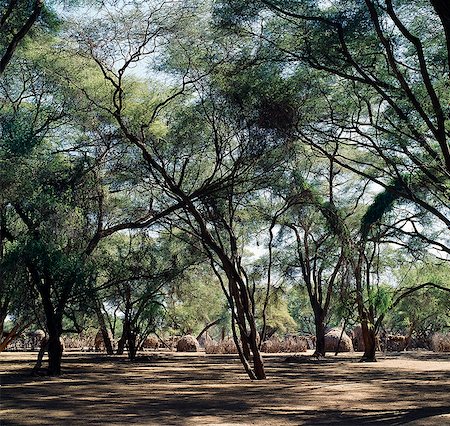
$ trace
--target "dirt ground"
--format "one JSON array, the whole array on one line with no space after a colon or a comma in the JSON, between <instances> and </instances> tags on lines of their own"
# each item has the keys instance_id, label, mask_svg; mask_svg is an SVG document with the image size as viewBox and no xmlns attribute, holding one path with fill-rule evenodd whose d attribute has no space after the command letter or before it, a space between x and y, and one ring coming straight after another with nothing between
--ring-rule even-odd
<instances>
[{"instance_id":1,"label":"dirt ground","mask_svg":"<svg viewBox=\"0 0 450 426\"><path fill-rule=\"evenodd\" d=\"M273 426L311 424L329 425L450 425L450 354L434 354L430 352L421 352L380 355L378 363L362 364L357 362L360 354L331 356L319 361L303 356L295 363L283 362L287 355L264 356L269 379L259 382L248 380L236 356L163 353L147 353L136 362L130 363L124 358L104 356L92 353L70 352L65 354L62 377L56 378L29 375L36 353L19 353L7 352L0 354L0 425L125 425L130 423L148 425L269 425Z\"/></svg>"}]
</instances>

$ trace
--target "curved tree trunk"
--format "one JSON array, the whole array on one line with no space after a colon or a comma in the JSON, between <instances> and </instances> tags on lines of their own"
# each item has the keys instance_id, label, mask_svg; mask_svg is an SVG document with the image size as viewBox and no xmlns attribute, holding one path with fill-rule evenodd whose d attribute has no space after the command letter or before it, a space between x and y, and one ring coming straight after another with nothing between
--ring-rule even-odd
<instances>
[{"instance_id":1,"label":"curved tree trunk","mask_svg":"<svg viewBox=\"0 0 450 426\"><path fill-rule=\"evenodd\" d=\"M230 294L233 299L236 311L236 318L240 335L242 354L248 364L253 364L253 371L246 370L251 379L261 380L266 378L263 360L259 349L258 334L255 319L251 311L249 296L244 283L238 281L235 277L236 271L224 269L227 274L229 282Z\"/></svg>"}]
</instances>

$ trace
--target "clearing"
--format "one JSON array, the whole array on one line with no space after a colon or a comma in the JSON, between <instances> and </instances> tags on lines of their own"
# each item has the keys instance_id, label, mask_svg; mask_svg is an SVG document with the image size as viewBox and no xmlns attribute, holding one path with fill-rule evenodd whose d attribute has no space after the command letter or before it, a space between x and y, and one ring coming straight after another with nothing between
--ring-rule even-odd
<instances>
[{"instance_id":1,"label":"clearing","mask_svg":"<svg viewBox=\"0 0 450 426\"><path fill-rule=\"evenodd\" d=\"M129 423L151 425L298 425L302 424L377 425L450 425L450 354L438 354L430 352L410 352L380 355L378 363L362 364L357 362L360 353L329 355L327 359L318 361L302 355L296 363L283 362L287 355L268 355L264 357L269 380L254 383L248 379L236 356L228 355L183 354L158 352L148 353L132 363L121 357L109 357L93 353L67 352L63 360L63 376L56 378L29 375L37 353L29 352L5 352L0 355L1 403L0 425L123 425Z\"/></svg>"}]
</instances>

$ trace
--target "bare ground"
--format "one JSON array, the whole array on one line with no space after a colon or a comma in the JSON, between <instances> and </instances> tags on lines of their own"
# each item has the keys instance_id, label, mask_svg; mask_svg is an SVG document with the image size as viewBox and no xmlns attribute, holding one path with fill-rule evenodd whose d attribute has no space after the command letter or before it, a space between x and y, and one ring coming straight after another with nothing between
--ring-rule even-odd
<instances>
[{"instance_id":1,"label":"bare ground","mask_svg":"<svg viewBox=\"0 0 450 426\"><path fill-rule=\"evenodd\" d=\"M248 379L236 357L223 355L150 353L131 364L125 358L101 356L91 353L69 352L64 356L63 375L58 378L29 375L36 353L18 353L8 352L0 354L0 425L122 425L130 423L149 425L298 425L302 424L341 425L450 425L450 354L434 354L430 352L405 353L380 356L378 363L364 364L356 362L361 354L349 354L318 361L303 356L295 363L283 363L285 356L265 356L268 380L254 383Z\"/></svg>"}]
</instances>

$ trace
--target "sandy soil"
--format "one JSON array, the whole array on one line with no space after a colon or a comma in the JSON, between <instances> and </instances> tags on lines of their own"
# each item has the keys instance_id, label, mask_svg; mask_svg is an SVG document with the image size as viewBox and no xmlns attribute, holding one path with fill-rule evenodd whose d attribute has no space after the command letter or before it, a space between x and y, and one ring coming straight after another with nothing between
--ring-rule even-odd
<instances>
[{"instance_id":1,"label":"sandy soil","mask_svg":"<svg viewBox=\"0 0 450 426\"><path fill-rule=\"evenodd\" d=\"M264 356L269 379L261 382L250 382L236 357L195 354L148 353L132 364L124 358L103 356L90 353L70 352L65 354L62 377L56 378L29 375L36 353L0 353L0 377L1 381L0 412L0 425L124 425L129 423L149 425L298 425L302 424L341 425L450 425L450 354L436 354L425 352L380 355L378 363L362 364L357 362L359 354L348 354L319 361L303 356L297 363L285 363L283 355Z\"/></svg>"}]
</instances>

